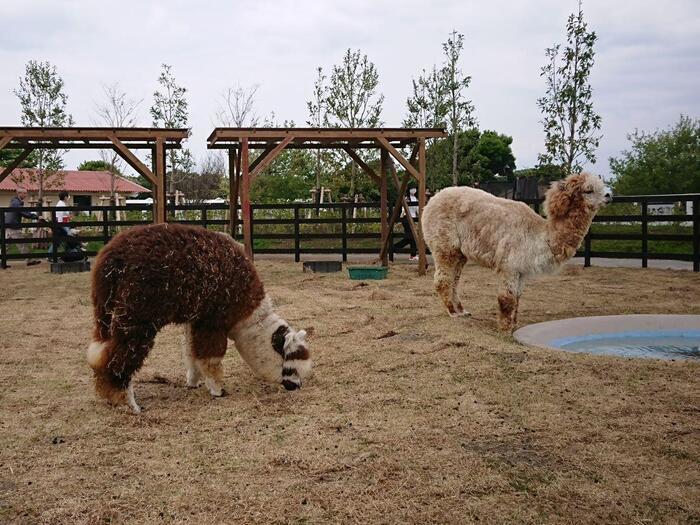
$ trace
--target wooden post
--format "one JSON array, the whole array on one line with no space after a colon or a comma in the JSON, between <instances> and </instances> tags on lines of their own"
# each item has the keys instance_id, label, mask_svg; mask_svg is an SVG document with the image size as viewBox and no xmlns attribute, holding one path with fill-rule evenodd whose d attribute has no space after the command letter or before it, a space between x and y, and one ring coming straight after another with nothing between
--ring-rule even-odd
<instances>
[{"instance_id":1,"label":"wooden post","mask_svg":"<svg viewBox=\"0 0 700 525\"><path fill-rule=\"evenodd\" d=\"M421 233L416 240L418 247L419 265L418 275L425 275L427 267L426 247L422 233L422 216L426 203L426 155L425 138L419 138L419 147L418 160L419 166L418 170L419 174L419 212L418 229Z\"/></svg>"},{"instance_id":2,"label":"wooden post","mask_svg":"<svg viewBox=\"0 0 700 525\"><path fill-rule=\"evenodd\" d=\"M385 246L389 235L388 224L388 206L387 183L387 152L383 147L381 151L380 168L380 203L381 225L381 247ZM387 251L382 249L380 252L381 265L388 266L388 260Z\"/></svg>"},{"instance_id":3,"label":"wooden post","mask_svg":"<svg viewBox=\"0 0 700 525\"><path fill-rule=\"evenodd\" d=\"M241 202L243 225L243 232L245 251L248 257L253 261L252 232L252 216L250 199L249 195L250 189L249 158L248 138L244 136L241 140Z\"/></svg>"},{"instance_id":4,"label":"wooden post","mask_svg":"<svg viewBox=\"0 0 700 525\"><path fill-rule=\"evenodd\" d=\"M647 269L648 265L648 201L644 197L641 203L641 218L642 222L641 226L642 234L642 267Z\"/></svg>"},{"instance_id":5,"label":"wooden post","mask_svg":"<svg viewBox=\"0 0 700 525\"><path fill-rule=\"evenodd\" d=\"M239 184L239 175L237 167L237 158L236 151L230 148L229 152L229 214L230 212L229 223L231 236L235 239L236 237L238 222L238 206Z\"/></svg>"},{"instance_id":6,"label":"wooden post","mask_svg":"<svg viewBox=\"0 0 700 525\"><path fill-rule=\"evenodd\" d=\"M694 240L693 241L693 268L694 272L700 272L700 198L694 197L692 201L693 233Z\"/></svg>"},{"instance_id":7,"label":"wooden post","mask_svg":"<svg viewBox=\"0 0 700 525\"><path fill-rule=\"evenodd\" d=\"M166 223L166 193L165 180L166 176L165 159L165 144L162 138L156 139L155 156L155 171L154 175L155 181L154 187L155 193L155 208L154 223Z\"/></svg>"}]
</instances>

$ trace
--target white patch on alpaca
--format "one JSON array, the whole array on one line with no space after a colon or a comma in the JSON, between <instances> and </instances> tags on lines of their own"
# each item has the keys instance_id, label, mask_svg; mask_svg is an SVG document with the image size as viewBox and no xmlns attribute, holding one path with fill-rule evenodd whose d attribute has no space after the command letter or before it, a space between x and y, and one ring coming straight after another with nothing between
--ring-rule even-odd
<instances>
[{"instance_id":1,"label":"white patch on alpaca","mask_svg":"<svg viewBox=\"0 0 700 525\"><path fill-rule=\"evenodd\" d=\"M189 324L185 326L185 344L183 348L183 357L186 369L186 386L192 388L196 388L200 385L201 379L201 374L199 368L197 367L195 358L192 353L192 342L191 327Z\"/></svg>"},{"instance_id":2,"label":"white patch on alpaca","mask_svg":"<svg viewBox=\"0 0 700 525\"><path fill-rule=\"evenodd\" d=\"M127 403L129 407L130 407L134 414L141 414L141 407L136 403L133 389L133 385L130 381L127 391Z\"/></svg>"},{"instance_id":3,"label":"white patch on alpaca","mask_svg":"<svg viewBox=\"0 0 700 525\"><path fill-rule=\"evenodd\" d=\"M199 371L204 378L204 383L212 396L217 397L221 397L223 393L220 377L216 377L216 371L220 372L222 359L218 357L211 358L197 359L196 363Z\"/></svg>"},{"instance_id":4,"label":"white patch on alpaca","mask_svg":"<svg viewBox=\"0 0 700 525\"><path fill-rule=\"evenodd\" d=\"M89 346L87 353L87 361L90 367L96 370L100 369L104 363L104 354L106 347L107 342L101 342L93 341Z\"/></svg>"},{"instance_id":5,"label":"white patch on alpaca","mask_svg":"<svg viewBox=\"0 0 700 525\"><path fill-rule=\"evenodd\" d=\"M241 356L259 377L269 382L280 383L282 378L283 357L272 349L272 337L278 327L287 323L273 312L271 300L266 296L250 316L234 326L228 334L229 338L233 339Z\"/></svg>"},{"instance_id":6,"label":"white patch on alpaca","mask_svg":"<svg viewBox=\"0 0 700 525\"><path fill-rule=\"evenodd\" d=\"M284 348L285 358L283 364L284 368L292 368L296 370L300 379L310 378L312 374L313 364L311 358L303 359L287 359L286 355L290 355L293 353L300 347L308 348L306 341L306 330L301 330L297 332L290 330L286 337Z\"/></svg>"}]
</instances>

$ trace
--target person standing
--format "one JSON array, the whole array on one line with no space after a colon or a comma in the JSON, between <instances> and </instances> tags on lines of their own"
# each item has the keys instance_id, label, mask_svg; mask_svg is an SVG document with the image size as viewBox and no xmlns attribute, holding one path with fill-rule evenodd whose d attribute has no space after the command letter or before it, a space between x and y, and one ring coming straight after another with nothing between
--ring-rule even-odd
<instances>
[{"instance_id":1,"label":"person standing","mask_svg":"<svg viewBox=\"0 0 700 525\"><path fill-rule=\"evenodd\" d=\"M15 195L10 202L10 206L13 210L5 213L5 238L9 240L21 240L26 238L22 230L21 225L22 218L38 220L38 215L34 213L28 212L22 209L24 205L24 200L27 195L27 190L22 187L18 187ZM17 243L16 245L21 255L26 255L28 251L28 245L25 243ZM39 259L27 258L27 266L35 265L40 263Z\"/></svg>"},{"instance_id":2,"label":"person standing","mask_svg":"<svg viewBox=\"0 0 700 525\"><path fill-rule=\"evenodd\" d=\"M55 213L56 218L56 222L61 225L70 221L70 212L57 210ZM67 191L63 190L59 193L59 200L56 204L56 208L63 208L67 207L66 199L68 199L69 195ZM66 231L69 228L65 227Z\"/></svg>"},{"instance_id":3,"label":"person standing","mask_svg":"<svg viewBox=\"0 0 700 525\"><path fill-rule=\"evenodd\" d=\"M413 261L417 259L417 249L415 241L408 217L405 212L405 210L402 206L401 216L401 220L404 231L404 238L393 247L396 249L400 249L407 245L410 245L410 253L409 260ZM408 211L415 224L418 221L419 207L418 199L416 195L416 188L410 188L408 197L407 198Z\"/></svg>"}]
</instances>

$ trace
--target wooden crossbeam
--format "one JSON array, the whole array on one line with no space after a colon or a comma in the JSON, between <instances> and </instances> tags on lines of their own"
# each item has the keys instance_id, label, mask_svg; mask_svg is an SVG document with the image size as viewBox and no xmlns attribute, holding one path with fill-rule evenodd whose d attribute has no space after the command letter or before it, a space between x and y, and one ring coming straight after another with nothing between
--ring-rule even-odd
<instances>
[{"instance_id":1,"label":"wooden crossbeam","mask_svg":"<svg viewBox=\"0 0 700 525\"><path fill-rule=\"evenodd\" d=\"M381 185L381 181L379 176L375 173L373 169L366 164L352 148L346 146L342 148L360 167L365 173L373 179L376 184Z\"/></svg>"},{"instance_id":2,"label":"wooden crossbeam","mask_svg":"<svg viewBox=\"0 0 700 525\"><path fill-rule=\"evenodd\" d=\"M420 143L421 142L417 142L414 146L411 155L409 159L409 162L413 165L415 162L419 151Z\"/></svg>"},{"instance_id":3,"label":"wooden crossbeam","mask_svg":"<svg viewBox=\"0 0 700 525\"><path fill-rule=\"evenodd\" d=\"M292 140L294 140L294 136L290 135L284 139L267 154L264 158L255 168L250 170L251 183L257 175L263 171Z\"/></svg>"},{"instance_id":4,"label":"wooden crossbeam","mask_svg":"<svg viewBox=\"0 0 700 525\"><path fill-rule=\"evenodd\" d=\"M0 172L0 182L2 182L6 177L10 175L12 171L16 168L30 155L34 148L26 148L6 167L2 169L2 172Z\"/></svg>"},{"instance_id":5,"label":"wooden crossbeam","mask_svg":"<svg viewBox=\"0 0 700 525\"><path fill-rule=\"evenodd\" d=\"M261 162L274 150L275 146L269 146L263 150L250 165L250 172L254 171ZM236 149L232 149L228 151L237 151ZM250 143L249 148L250 150Z\"/></svg>"},{"instance_id":6,"label":"wooden crossbeam","mask_svg":"<svg viewBox=\"0 0 700 525\"><path fill-rule=\"evenodd\" d=\"M412 165L397 149L392 146L386 138L380 136L376 140L410 173L418 182L420 179L419 173Z\"/></svg>"},{"instance_id":7,"label":"wooden crossbeam","mask_svg":"<svg viewBox=\"0 0 700 525\"><path fill-rule=\"evenodd\" d=\"M114 150L134 169L149 180L152 184L157 184L156 178L152 171L148 168L114 135L110 135L110 139L113 145Z\"/></svg>"},{"instance_id":8,"label":"wooden crossbeam","mask_svg":"<svg viewBox=\"0 0 700 525\"><path fill-rule=\"evenodd\" d=\"M0 139L0 150L4 149L13 139L13 137L11 136L6 136L1 138Z\"/></svg>"},{"instance_id":9,"label":"wooden crossbeam","mask_svg":"<svg viewBox=\"0 0 700 525\"><path fill-rule=\"evenodd\" d=\"M395 169L392 161L390 164L393 179L398 191L398 197L390 218L387 231L392 232L403 204L405 204L405 200L404 196L411 176L406 172L400 185L399 184ZM385 238L380 254L380 259L383 259L387 256L391 242L391 234L386 240Z\"/></svg>"}]
</instances>

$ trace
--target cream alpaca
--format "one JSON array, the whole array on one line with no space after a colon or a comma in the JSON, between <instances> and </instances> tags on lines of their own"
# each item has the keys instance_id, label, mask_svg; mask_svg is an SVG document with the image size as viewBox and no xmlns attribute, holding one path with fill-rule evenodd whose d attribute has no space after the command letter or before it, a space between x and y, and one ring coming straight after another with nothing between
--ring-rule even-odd
<instances>
[{"instance_id":1,"label":"cream alpaca","mask_svg":"<svg viewBox=\"0 0 700 525\"><path fill-rule=\"evenodd\" d=\"M596 211L610 199L610 192L598 177L582 172L553 183L547 192L544 205L548 218L544 219L524 203L500 198L476 189L464 187L454 187L443 189L430 200L422 216L423 234L435 261L434 279L436 290L452 316L466 315L457 294L457 286L463 266L468 260L495 270L505 279L505 288L499 296L499 323L502 329L512 331L517 323L518 304L524 279L540 274L551 273L573 256L589 228Z\"/></svg>"}]
</instances>

